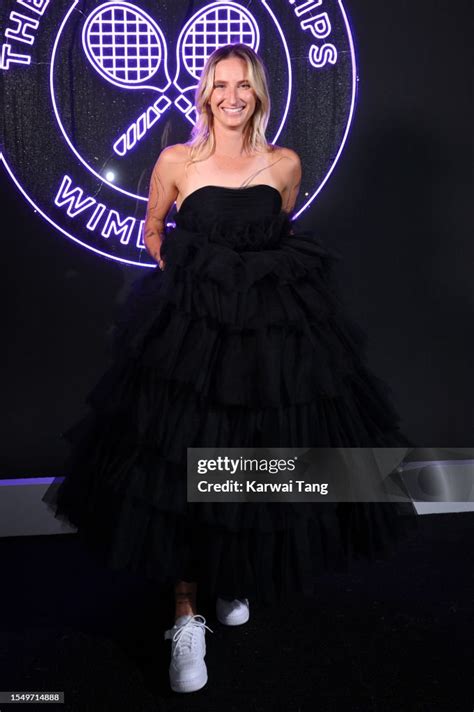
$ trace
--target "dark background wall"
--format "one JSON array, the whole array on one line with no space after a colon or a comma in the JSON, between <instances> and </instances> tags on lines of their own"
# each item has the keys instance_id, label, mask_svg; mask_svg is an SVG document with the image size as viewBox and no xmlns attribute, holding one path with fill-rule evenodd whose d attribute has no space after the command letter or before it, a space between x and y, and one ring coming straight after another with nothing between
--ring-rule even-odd
<instances>
[{"instance_id":1,"label":"dark background wall","mask_svg":"<svg viewBox=\"0 0 474 712\"><path fill-rule=\"evenodd\" d=\"M473 291L472 191L471 154L472 109L470 36L471 3L466 0L451 4L432 0L374 2L349 0L345 4L354 31L360 76L358 105L348 145L331 179L302 220L344 255L338 271L339 284L349 311L369 334L369 359L373 370L391 385L404 432L420 446L473 446ZM2 171L0 178L4 220L2 281L2 412L0 477L60 474L66 449L58 435L85 413L84 398L107 364L113 315L138 271L115 262L100 259L64 239L34 213Z\"/></svg>"}]
</instances>

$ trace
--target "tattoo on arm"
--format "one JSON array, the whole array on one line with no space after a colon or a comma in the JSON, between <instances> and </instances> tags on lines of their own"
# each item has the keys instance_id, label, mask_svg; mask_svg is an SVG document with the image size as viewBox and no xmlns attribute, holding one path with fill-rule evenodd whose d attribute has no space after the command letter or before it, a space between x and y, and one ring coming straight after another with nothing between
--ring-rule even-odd
<instances>
[{"instance_id":1,"label":"tattoo on arm","mask_svg":"<svg viewBox=\"0 0 474 712\"><path fill-rule=\"evenodd\" d=\"M159 205L160 197L163 192L163 186L157 171L153 171L151 179L150 196L148 203L145 221L144 238L146 249L152 258L159 263L161 245L164 238L165 230L164 219L159 216Z\"/></svg>"}]
</instances>

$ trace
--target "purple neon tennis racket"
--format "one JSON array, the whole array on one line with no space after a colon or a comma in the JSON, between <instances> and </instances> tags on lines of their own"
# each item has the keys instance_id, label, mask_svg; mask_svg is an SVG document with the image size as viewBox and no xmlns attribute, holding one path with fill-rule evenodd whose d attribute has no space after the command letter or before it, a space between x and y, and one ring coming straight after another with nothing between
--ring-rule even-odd
<instances>
[{"instance_id":1,"label":"purple neon tennis racket","mask_svg":"<svg viewBox=\"0 0 474 712\"><path fill-rule=\"evenodd\" d=\"M150 16L138 7L127 2L107 2L97 7L88 17L83 27L82 42L85 53L92 66L107 81L120 87L128 89L151 89L160 93L160 97L129 129L116 143L114 150L120 155L125 155L158 119L160 115L172 102L163 94L171 83L167 68L167 50L164 36L159 26Z\"/></svg>"}]
</instances>

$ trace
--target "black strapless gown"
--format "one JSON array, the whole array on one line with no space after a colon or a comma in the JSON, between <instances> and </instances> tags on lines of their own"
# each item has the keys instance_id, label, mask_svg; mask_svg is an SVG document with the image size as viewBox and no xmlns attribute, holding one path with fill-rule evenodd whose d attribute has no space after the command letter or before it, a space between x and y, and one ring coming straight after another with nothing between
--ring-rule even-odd
<instances>
[{"instance_id":1,"label":"black strapless gown","mask_svg":"<svg viewBox=\"0 0 474 712\"><path fill-rule=\"evenodd\" d=\"M366 334L346 317L332 278L332 263L339 258L312 234L299 230L282 209L280 192L266 184L239 189L205 186L186 197L161 248L166 269L150 271L136 282L117 326L116 359L87 398L91 414L64 435L73 445L63 481L54 481L43 498L58 518L75 525L85 545L106 567L131 570L167 587L180 579L198 582L198 597L246 597L263 602L275 602L296 593L311 596L318 588L318 576L326 570L345 569L353 559L383 557L416 523L416 509L389 503L188 503L186 496L186 447L402 447L410 444L401 433L388 386L370 371L365 362Z\"/></svg>"}]
</instances>

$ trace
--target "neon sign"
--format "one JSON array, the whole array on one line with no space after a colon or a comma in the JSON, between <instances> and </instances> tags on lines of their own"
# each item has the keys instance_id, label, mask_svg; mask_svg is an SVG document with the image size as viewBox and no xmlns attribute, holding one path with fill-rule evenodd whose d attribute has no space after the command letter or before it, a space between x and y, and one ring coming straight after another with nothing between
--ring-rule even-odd
<instances>
[{"instance_id":1,"label":"neon sign","mask_svg":"<svg viewBox=\"0 0 474 712\"><path fill-rule=\"evenodd\" d=\"M284 0L272 4L267 0L222 0L196 3L197 9L189 14L186 0L175 0L172 5L149 0L134 3L122 0L88 2L85 11L80 0L73 0L60 6L47 0L8 0L5 27L0 30L0 73L4 82L5 111L0 157L11 179L34 208L63 235L99 255L133 265L155 267L145 250L142 236L150 172L163 145L185 141L196 118L193 99L200 73L209 54L218 46L232 42L245 42L260 53L270 73L272 112L268 128L269 141L293 147L303 159L304 176L295 218L308 208L329 179L345 145L354 112L357 82L354 47L347 16L341 0ZM21 111L21 121L38 129L21 131L21 142L17 141L12 108ZM24 89L26 80L35 86L35 102Z\"/></svg>"}]
</instances>

